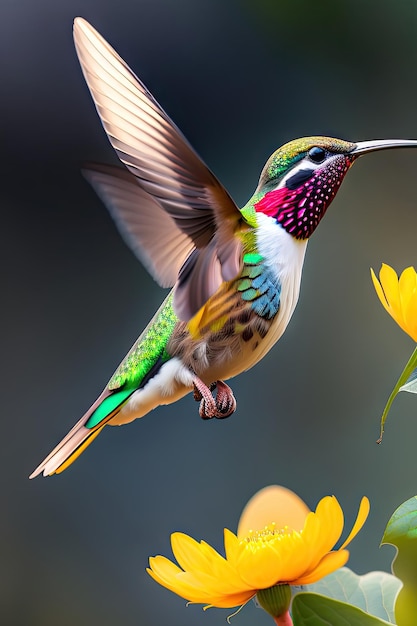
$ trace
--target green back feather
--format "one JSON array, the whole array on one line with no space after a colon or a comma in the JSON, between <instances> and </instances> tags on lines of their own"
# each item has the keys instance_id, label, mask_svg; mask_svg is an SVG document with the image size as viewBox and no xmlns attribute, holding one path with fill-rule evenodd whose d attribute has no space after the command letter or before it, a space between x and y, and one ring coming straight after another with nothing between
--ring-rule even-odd
<instances>
[{"instance_id":1,"label":"green back feather","mask_svg":"<svg viewBox=\"0 0 417 626\"><path fill-rule=\"evenodd\" d=\"M138 339L128 354L119 366L109 382L108 387L111 391L123 387L127 387L137 389L145 377L155 365L158 360L167 361L170 357L166 351L166 346L176 324L178 319L173 310L173 294L171 291L160 308Z\"/></svg>"},{"instance_id":2,"label":"green back feather","mask_svg":"<svg viewBox=\"0 0 417 626\"><path fill-rule=\"evenodd\" d=\"M173 295L172 291L138 339L128 354L116 370L109 382L108 389L114 393L104 399L94 412L90 416L85 425L88 428L93 428L98 425L117 409L121 407L128 399L141 385L146 377L155 365L166 362L170 357L166 350L166 346L175 326L178 321L172 306Z\"/></svg>"}]
</instances>

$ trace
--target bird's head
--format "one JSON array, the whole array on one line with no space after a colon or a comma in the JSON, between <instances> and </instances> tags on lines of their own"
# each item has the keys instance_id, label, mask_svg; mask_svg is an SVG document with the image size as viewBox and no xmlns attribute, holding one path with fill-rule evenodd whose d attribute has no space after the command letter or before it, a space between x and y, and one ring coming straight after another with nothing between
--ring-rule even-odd
<instances>
[{"instance_id":1,"label":"bird's head","mask_svg":"<svg viewBox=\"0 0 417 626\"><path fill-rule=\"evenodd\" d=\"M272 154L262 171L258 185L252 200L252 205L256 211L272 217L289 233L297 239L308 239L314 231L336 194L348 170L357 158L366 153L383 149L406 147L417 147L417 140L379 140L359 142L355 143L328 137L316 136L294 140L284 145Z\"/></svg>"}]
</instances>

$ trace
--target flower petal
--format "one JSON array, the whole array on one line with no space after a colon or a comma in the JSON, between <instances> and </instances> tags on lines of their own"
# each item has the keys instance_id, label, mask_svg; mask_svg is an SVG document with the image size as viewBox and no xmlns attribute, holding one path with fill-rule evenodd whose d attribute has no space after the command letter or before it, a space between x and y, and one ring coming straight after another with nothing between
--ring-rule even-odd
<instances>
[{"instance_id":1,"label":"flower petal","mask_svg":"<svg viewBox=\"0 0 417 626\"><path fill-rule=\"evenodd\" d=\"M396 272L389 265L383 264L380 271L380 283L371 268L371 276L378 296L385 309L401 328L405 332L413 339L417 342L417 276L413 267L406 268L398 279Z\"/></svg>"},{"instance_id":2,"label":"flower petal","mask_svg":"<svg viewBox=\"0 0 417 626\"><path fill-rule=\"evenodd\" d=\"M205 609L214 607L221 608L233 608L239 606L241 606L245 604L256 595L253 590L250 590L245 592L227 595L222 596L214 597L210 599L210 604L203 607Z\"/></svg>"},{"instance_id":3,"label":"flower petal","mask_svg":"<svg viewBox=\"0 0 417 626\"><path fill-rule=\"evenodd\" d=\"M320 535L317 541L317 551L320 551L322 555L330 551L339 539L342 533L344 524L344 519L343 512L339 503L334 496L326 496L320 500L316 508L315 514L320 521L321 526Z\"/></svg>"},{"instance_id":4,"label":"flower petal","mask_svg":"<svg viewBox=\"0 0 417 626\"><path fill-rule=\"evenodd\" d=\"M397 316L401 316L401 308L399 292L398 279L397 273L395 271L391 266L383 263L379 274L380 282L384 292L387 301L392 310Z\"/></svg>"},{"instance_id":5,"label":"flower petal","mask_svg":"<svg viewBox=\"0 0 417 626\"><path fill-rule=\"evenodd\" d=\"M293 541L290 556L283 565L283 569L285 569L286 580L282 582L291 582L295 579L308 572L317 565L325 553L321 546L320 537L323 532L323 527L318 517L312 511L308 517L302 533L293 533Z\"/></svg>"},{"instance_id":6,"label":"flower petal","mask_svg":"<svg viewBox=\"0 0 417 626\"><path fill-rule=\"evenodd\" d=\"M232 565L235 561L238 551L239 540L235 534L226 528L224 530L224 542L226 558Z\"/></svg>"},{"instance_id":7,"label":"flower petal","mask_svg":"<svg viewBox=\"0 0 417 626\"><path fill-rule=\"evenodd\" d=\"M245 591L253 587L244 582L235 567L229 561L219 556L211 561L210 566L203 569L194 570L192 575L204 585L217 593L235 593Z\"/></svg>"},{"instance_id":8,"label":"flower petal","mask_svg":"<svg viewBox=\"0 0 417 626\"><path fill-rule=\"evenodd\" d=\"M161 578L165 580L169 580L175 577L177 574L182 573L182 570L175 564L167 558L161 555L154 557L150 557L149 562L150 568L154 574Z\"/></svg>"},{"instance_id":9,"label":"flower petal","mask_svg":"<svg viewBox=\"0 0 417 626\"><path fill-rule=\"evenodd\" d=\"M282 562L277 553L273 547L273 542L248 541L242 551L236 564L236 568L240 577L254 590L266 588L275 584L282 579L283 572L282 569Z\"/></svg>"},{"instance_id":10,"label":"flower petal","mask_svg":"<svg viewBox=\"0 0 417 626\"><path fill-rule=\"evenodd\" d=\"M301 530L304 525L305 519L310 510L304 502L294 493L290 490L284 487L276 485L271 485L259 491L249 500L240 517L237 534L238 538L242 538L248 535L250 530L260 530L274 522L278 530L288 526L289 529Z\"/></svg>"},{"instance_id":11,"label":"flower petal","mask_svg":"<svg viewBox=\"0 0 417 626\"><path fill-rule=\"evenodd\" d=\"M280 567L278 571L281 576L274 583L291 583L293 579L297 578L307 571L313 558L315 563L323 556L322 552L318 558L316 557L315 543L311 542L309 546L305 541L304 532L300 533L294 530L291 534L285 537L283 541L275 544L274 547L279 554L279 559ZM312 512L308 515L314 515Z\"/></svg>"},{"instance_id":12,"label":"flower petal","mask_svg":"<svg viewBox=\"0 0 417 626\"><path fill-rule=\"evenodd\" d=\"M171 534L171 545L173 553L178 563L183 570L188 571L198 570L202 568L207 569L210 559L205 551L201 549L201 544L185 533L176 532Z\"/></svg>"},{"instance_id":13,"label":"flower petal","mask_svg":"<svg viewBox=\"0 0 417 626\"><path fill-rule=\"evenodd\" d=\"M339 551L342 550L350 543L360 530L364 524L368 516L370 509L370 504L368 498L364 496L361 501L357 517L352 529L344 543L340 546Z\"/></svg>"},{"instance_id":14,"label":"flower petal","mask_svg":"<svg viewBox=\"0 0 417 626\"><path fill-rule=\"evenodd\" d=\"M209 592L202 588L199 582L192 579L192 577L188 576L174 564L163 556L159 556L149 559L150 566L147 570L148 574L157 582L166 588L187 600L193 600L197 602L206 602L210 601L210 596Z\"/></svg>"},{"instance_id":15,"label":"flower petal","mask_svg":"<svg viewBox=\"0 0 417 626\"><path fill-rule=\"evenodd\" d=\"M399 283L399 291L401 304L403 307L403 311L407 308L408 304L408 300L411 295L416 289L416 273L413 267L409 267L404 269L399 278L398 285Z\"/></svg>"},{"instance_id":16,"label":"flower petal","mask_svg":"<svg viewBox=\"0 0 417 626\"><path fill-rule=\"evenodd\" d=\"M313 571L308 574L297 579L292 582L293 585L304 585L316 582L336 570L345 565L349 557L349 552L346 550L338 551L340 550L327 553Z\"/></svg>"},{"instance_id":17,"label":"flower petal","mask_svg":"<svg viewBox=\"0 0 417 626\"><path fill-rule=\"evenodd\" d=\"M413 267L407 267L402 273L399 279L399 289L401 304L403 322L402 329L406 332L417 342L417 286L416 273Z\"/></svg>"},{"instance_id":18,"label":"flower petal","mask_svg":"<svg viewBox=\"0 0 417 626\"><path fill-rule=\"evenodd\" d=\"M404 319L407 330L406 331L413 340L417 343L417 289L411 296L408 303L408 308L404 315Z\"/></svg>"},{"instance_id":19,"label":"flower petal","mask_svg":"<svg viewBox=\"0 0 417 626\"><path fill-rule=\"evenodd\" d=\"M385 295L381 285L375 274L373 269L371 267L371 277L376 291L379 299L381 303L389 314L390 314L390 312L386 296Z\"/></svg>"},{"instance_id":20,"label":"flower petal","mask_svg":"<svg viewBox=\"0 0 417 626\"><path fill-rule=\"evenodd\" d=\"M172 533L171 540L173 553L179 564L189 575L193 577L194 584L206 589L211 593L217 595L221 593L234 593L246 591L252 587L244 582L231 563L230 563L207 543L203 541L199 543L185 533Z\"/></svg>"}]
</instances>

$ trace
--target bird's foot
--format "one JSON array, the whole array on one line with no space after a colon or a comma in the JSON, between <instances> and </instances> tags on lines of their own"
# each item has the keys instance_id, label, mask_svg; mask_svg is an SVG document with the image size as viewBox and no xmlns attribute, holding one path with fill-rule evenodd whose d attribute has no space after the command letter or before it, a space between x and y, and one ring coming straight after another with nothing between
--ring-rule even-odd
<instances>
[{"instance_id":1,"label":"bird's foot","mask_svg":"<svg viewBox=\"0 0 417 626\"><path fill-rule=\"evenodd\" d=\"M216 385L217 390L216 397L216 406L218 414L216 416L219 420L227 417L234 413L236 409L236 400L233 393L232 389L223 381L219 380Z\"/></svg>"},{"instance_id":2,"label":"bird's foot","mask_svg":"<svg viewBox=\"0 0 417 626\"><path fill-rule=\"evenodd\" d=\"M231 415L236 409L236 402L232 390L227 384L220 380L211 384L209 388L195 375L193 380L194 388L194 399L200 402L199 413L202 419L210 419L214 418L223 419ZM213 396L214 389L217 389L216 397Z\"/></svg>"}]
</instances>

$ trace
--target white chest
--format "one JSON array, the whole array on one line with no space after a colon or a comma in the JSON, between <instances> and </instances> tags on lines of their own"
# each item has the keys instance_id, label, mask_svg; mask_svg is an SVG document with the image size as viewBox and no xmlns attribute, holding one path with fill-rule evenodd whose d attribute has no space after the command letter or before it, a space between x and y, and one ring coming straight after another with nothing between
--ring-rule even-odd
<instances>
[{"instance_id":1,"label":"white chest","mask_svg":"<svg viewBox=\"0 0 417 626\"><path fill-rule=\"evenodd\" d=\"M297 240L284 230L273 218L260 213L258 215L257 244L259 252L264 258L281 286L280 305L279 310L268 333L256 352L255 362L261 359L272 347L284 332L294 311L299 296L302 270L307 244L307 240Z\"/></svg>"}]
</instances>

